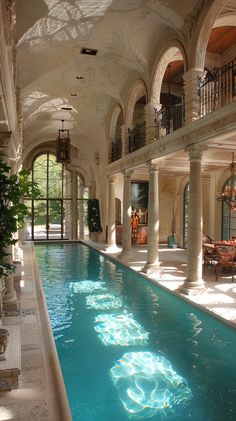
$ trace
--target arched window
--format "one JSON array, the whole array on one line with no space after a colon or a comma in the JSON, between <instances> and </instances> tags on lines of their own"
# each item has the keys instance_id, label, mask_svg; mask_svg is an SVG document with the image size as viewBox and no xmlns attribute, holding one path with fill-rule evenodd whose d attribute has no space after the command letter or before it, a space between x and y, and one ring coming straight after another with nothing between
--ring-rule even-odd
<instances>
[{"instance_id":1,"label":"arched window","mask_svg":"<svg viewBox=\"0 0 236 421\"><path fill-rule=\"evenodd\" d=\"M69 171L64 164L58 163L55 155L48 152L37 156L32 165L32 180L36 182L41 195L36 199L24 201L30 211L30 215L25 226L24 238L32 240L56 240L88 238L87 211L87 206L89 195L88 189L84 184L83 177L77 173ZM72 194L72 185L77 182L77 191L73 188Z\"/></svg>"},{"instance_id":2,"label":"arched window","mask_svg":"<svg viewBox=\"0 0 236 421\"><path fill-rule=\"evenodd\" d=\"M188 220L189 202L189 183L187 183L184 190L184 197L183 204L184 202L183 217L183 244L184 248L187 248L188 236Z\"/></svg>"},{"instance_id":3,"label":"arched window","mask_svg":"<svg viewBox=\"0 0 236 421\"><path fill-rule=\"evenodd\" d=\"M222 203L222 239L224 240L228 240L232 238L232 237L236 237L236 212L235 210L231 210L227 203L224 200ZM228 186L232 186L236 191L236 176L232 176L225 182L222 191L222 193L226 192L226 189L228 189Z\"/></svg>"},{"instance_id":4,"label":"arched window","mask_svg":"<svg viewBox=\"0 0 236 421\"><path fill-rule=\"evenodd\" d=\"M25 202L31 211L31 216L26 227L27 232L25 234L26 239L39 240L66 239L72 239L71 224L71 208L72 204L71 189L71 174L62 163L57 163L56 156L50 153L46 153L38 156L34 161L32 167L32 178L37 184L40 191L40 198Z\"/></svg>"}]
</instances>

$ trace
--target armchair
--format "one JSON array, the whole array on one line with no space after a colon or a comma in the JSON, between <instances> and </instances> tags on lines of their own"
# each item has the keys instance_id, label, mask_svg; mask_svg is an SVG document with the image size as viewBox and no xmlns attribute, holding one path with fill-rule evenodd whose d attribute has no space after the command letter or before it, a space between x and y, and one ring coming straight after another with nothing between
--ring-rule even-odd
<instances>
[{"instance_id":1,"label":"armchair","mask_svg":"<svg viewBox=\"0 0 236 421\"><path fill-rule=\"evenodd\" d=\"M217 282L219 272L221 268L232 268L232 283L234 280L234 272L236 265L236 260L234 259L236 256L236 249L234 246L222 245L216 245L215 247L218 258L218 262L217 262L215 270L216 276L216 280Z\"/></svg>"}]
</instances>

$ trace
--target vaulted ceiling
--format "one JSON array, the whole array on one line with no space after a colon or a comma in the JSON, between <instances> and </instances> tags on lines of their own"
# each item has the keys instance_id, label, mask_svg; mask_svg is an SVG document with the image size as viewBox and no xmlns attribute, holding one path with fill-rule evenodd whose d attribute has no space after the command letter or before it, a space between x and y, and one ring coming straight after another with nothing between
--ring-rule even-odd
<instances>
[{"instance_id":1,"label":"vaulted ceiling","mask_svg":"<svg viewBox=\"0 0 236 421\"><path fill-rule=\"evenodd\" d=\"M150 79L153 62L158 50L158 42L164 35L182 29L184 18L191 10L197 2L196 0L186 0L177 5L175 0L168 1L116 0L36 0L17 0L17 50L18 84L20 88L23 105L25 142L52 140L61 126L60 120L65 119L65 126L71 130L72 141L86 152L89 147L89 142L105 141L106 135L105 128L110 108L114 102L124 104L125 98L133 82L140 77ZM80 53L82 48L97 49L97 55L85 55Z\"/></svg>"},{"instance_id":2,"label":"vaulted ceiling","mask_svg":"<svg viewBox=\"0 0 236 421\"><path fill-rule=\"evenodd\" d=\"M107 146L107 124L112 107L119 102L125 109L127 95L136 79L142 78L147 84L151 84L153 68L160 45L175 33L182 34L184 22L200 4L199 0L166 0L94 0L16 0L17 24L17 84L20 88L24 127L24 143L33 147L42 142L55 140L61 125L61 120L65 120L64 127L70 130L72 144L76 146L84 156L89 157L94 149L98 149L105 153ZM235 5L235 1L231 0L221 16L223 28L215 28L210 39L209 51L218 53L235 39L235 28L227 26L227 15ZM82 50L96 49L96 55L82 54ZM184 71L182 62L176 62L176 70Z\"/></svg>"}]
</instances>

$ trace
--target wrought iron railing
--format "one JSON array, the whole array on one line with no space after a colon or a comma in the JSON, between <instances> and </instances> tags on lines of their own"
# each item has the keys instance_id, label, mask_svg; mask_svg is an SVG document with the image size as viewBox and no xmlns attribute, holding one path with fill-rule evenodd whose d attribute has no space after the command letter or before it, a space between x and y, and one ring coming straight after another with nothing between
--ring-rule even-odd
<instances>
[{"instance_id":1,"label":"wrought iron railing","mask_svg":"<svg viewBox=\"0 0 236 421\"><path fill-rule=\"evenodd\" d=\"M128 129L129 139L129 153L133 152L139 149L145 145L146 141L146 123L147 122L143 121L135 126L133 129Z\"/></svg>"},{"instance_id":2,"label":"wrought iron railing","mask_svg":"<svg viewBox=\"0 0 236 421\"><path fill-rule=\"evenodd\" d=\"M212 71L207 73L203 78L199 77L199 88L198 92L199 96L199 117L202 117L206 115L223 106L232 102L236 99L236 58L230 62L222 67L214 67Z\"/></svg>"},{"instance_id":3,"label":"wrought iron railing","mask_svg":"<svg viewBox=\"0 0 236 421\"><path fill-rule=\"evenodd\" d=\"M122 156L122 140L120 139L118 139L113 142L112 141L111 148L111 162L113 162L121 158Z\"/></svg>"},{"instance_id":4,"label":"wrought iron railing","mask_svg":"<svg viewBox=\"0 0 236 421\"><path fill-rule=\"evenodd\" d=\"M155 110L155 139L159 139L159 138L176 130L180 128L184 125L185 113L184 101L184 97L182 97L179 103L167 105L166 107L162 107L159 111Z\"/></svg>"}]
</instances>

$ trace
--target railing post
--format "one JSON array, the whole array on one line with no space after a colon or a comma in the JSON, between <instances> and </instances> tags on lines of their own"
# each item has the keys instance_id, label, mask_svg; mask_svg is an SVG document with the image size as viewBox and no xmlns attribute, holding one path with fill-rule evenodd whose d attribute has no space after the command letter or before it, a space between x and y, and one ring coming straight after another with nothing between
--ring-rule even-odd
<instances>
[{"instance_id":1,"label":"railing post","mask_svg":"<svg viewBox=\"0 0 236 421\"><path fill-rule=\"evenodd\" d=\"M198 91L199 87L198 78L204 76L206 72L202 71L200 71L192 68L186 72L183 77L184 77L184 84L185 106L185 123L190 123L194 121L200 117L199 114L199 98Z\"/></svg>"},{"instance_id":2,"label":"railing post","mask_svg":"<svg viewBox=\"0 0 236 421\"><path fill-rule=\"evenodd\" d=\"M161 114L162 105L157 103L154 109L154 124L155 128L154 135L154 140L156 140L162 137L163 136L162 129L162 112Z\"/></svg>"}]
</instances>

